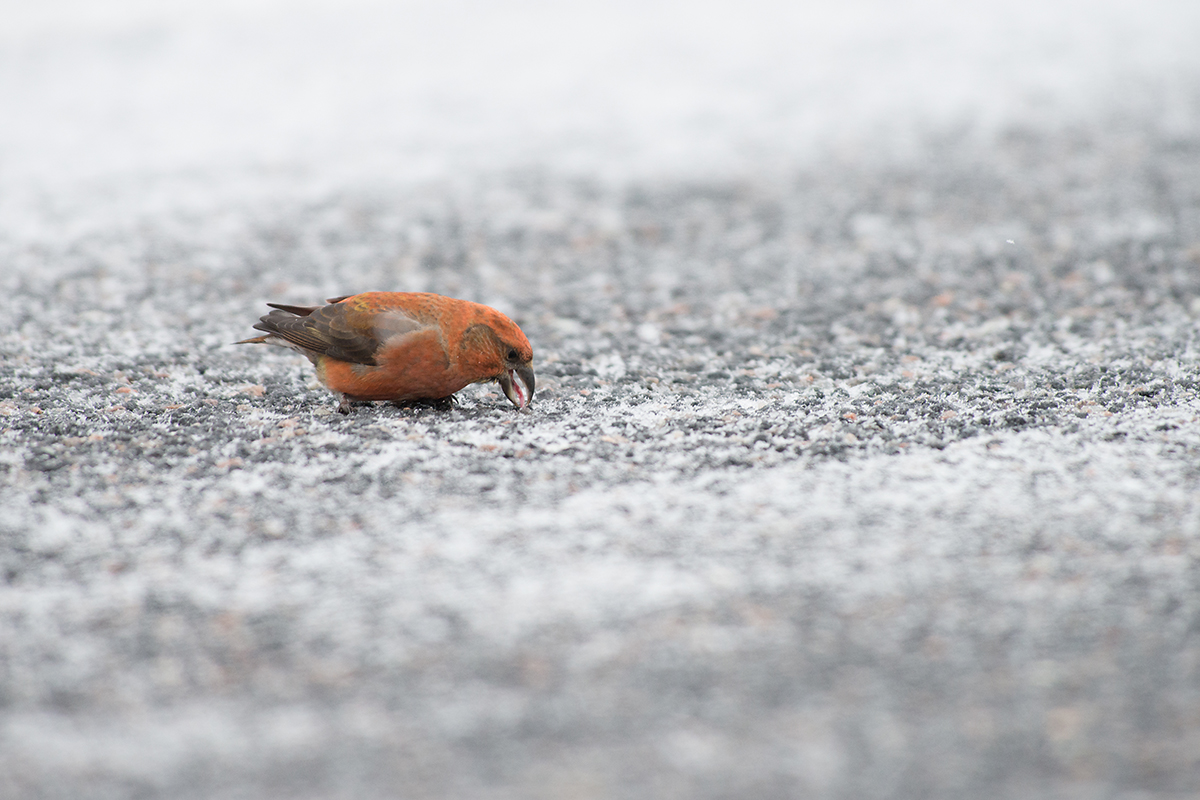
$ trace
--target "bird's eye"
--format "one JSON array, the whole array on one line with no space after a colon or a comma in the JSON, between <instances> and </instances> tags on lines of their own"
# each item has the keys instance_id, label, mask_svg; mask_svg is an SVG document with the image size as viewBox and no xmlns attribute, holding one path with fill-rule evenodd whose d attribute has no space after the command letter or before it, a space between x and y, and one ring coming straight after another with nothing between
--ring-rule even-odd
<instances>
[{"instance_id":1,"label":"bird's eye","mask_svg":"<svg viewBox=\"0 0 1200 800\"><path fill-rule=\"evenodd\" d=\"M513 361L518 360L519 356L518 352L514 349L510 349L507 354L508 360Z\"/></svg>"}]
</instances>

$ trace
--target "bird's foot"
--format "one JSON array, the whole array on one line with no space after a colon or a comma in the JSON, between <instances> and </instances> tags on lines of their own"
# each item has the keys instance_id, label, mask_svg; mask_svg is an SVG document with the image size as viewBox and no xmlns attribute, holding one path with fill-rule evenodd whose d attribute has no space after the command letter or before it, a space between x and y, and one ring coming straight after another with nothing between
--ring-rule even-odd
<instances>
[{"instance_id":1,"label":"bird's foot","mask_svg":"<svg viewBox=\"0 0 1200 800\"><path fill-rule=\"evenodd\" d=\"M337 408L337 412L343 415L349 415L351 411L351 401L344 394L340 396L340 400Z\"/></svg>"}]
</instances>

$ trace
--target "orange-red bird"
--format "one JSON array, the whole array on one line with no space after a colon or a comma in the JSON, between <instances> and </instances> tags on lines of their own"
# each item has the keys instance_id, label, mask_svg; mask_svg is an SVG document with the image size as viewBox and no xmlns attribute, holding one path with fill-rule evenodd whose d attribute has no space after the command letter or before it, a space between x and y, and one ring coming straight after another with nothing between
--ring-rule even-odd
<instances>
[{"instance_id":1,"label":"orange-red bird","mask_svg":"<svg viewBox=\"0 0 1200 800\"><path fill-rule=\"evenodd\" d=\"M368 292L330 299L328 305L308 307L267 303L273 309L252 327L268 333L238 343L269 343L298 350L311 360L322 383L340 396L339 412L349 413L349 400L402 402L445 399L471 383L497 381L517 410L527 407L535 387L531 345L519 327L503 314L487 306L430 293Z\"/></svg>"}]
</instances>

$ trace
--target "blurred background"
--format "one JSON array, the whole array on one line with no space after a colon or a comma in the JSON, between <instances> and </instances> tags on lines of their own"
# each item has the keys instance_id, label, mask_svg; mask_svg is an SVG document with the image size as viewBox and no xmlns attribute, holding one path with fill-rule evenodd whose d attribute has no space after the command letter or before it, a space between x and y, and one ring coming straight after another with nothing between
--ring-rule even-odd
<instances>
[{"instance_id":1,"label":"blurred background","mask_svg":"<svg viewBox=\"0 0 1200 800\"><path fill-rule=\"evenodd\" d=\"M930 0L822 2L385 2L320 0L227 2L16 2L5 0L0 35L0 203L8 231L21 214L66 215L100 195L111 212L149 211L157 204L212 204L229 195L401 181L450 180L517 167L544 166L560 173L615 179L652 175L713 176L775 170L832 154L861 160L902 155L931 132L1072 125L1101 113L1156 118L1164 125L1187 125L1193 112L1200 9L1192 2Z\"/></svg>"}]
</instances>

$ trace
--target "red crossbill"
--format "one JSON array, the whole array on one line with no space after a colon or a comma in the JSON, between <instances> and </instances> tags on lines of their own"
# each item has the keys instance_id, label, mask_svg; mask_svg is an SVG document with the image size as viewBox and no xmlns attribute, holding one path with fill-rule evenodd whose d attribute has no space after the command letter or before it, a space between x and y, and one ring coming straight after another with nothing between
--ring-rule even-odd
<instances>
[{"instance_id":1,"label":"red crossbill","mask_svg":"<svg viewBox=\"0 0 1200 800\"><path fill-rule=\"evenodd\" d=\"M273 310L252 327L267 334L239 342L275 344L300 351L314 363L319 381L340 396L339 412L348 413L350 400L403 402L446 399L469 384L496 381L518 410L527 407L535 390L531 345L519 327L502 313L484 305L429 293L371 292L329 299L328 305L309 307L267 303Z\"/></svg>"}]
</instances>

